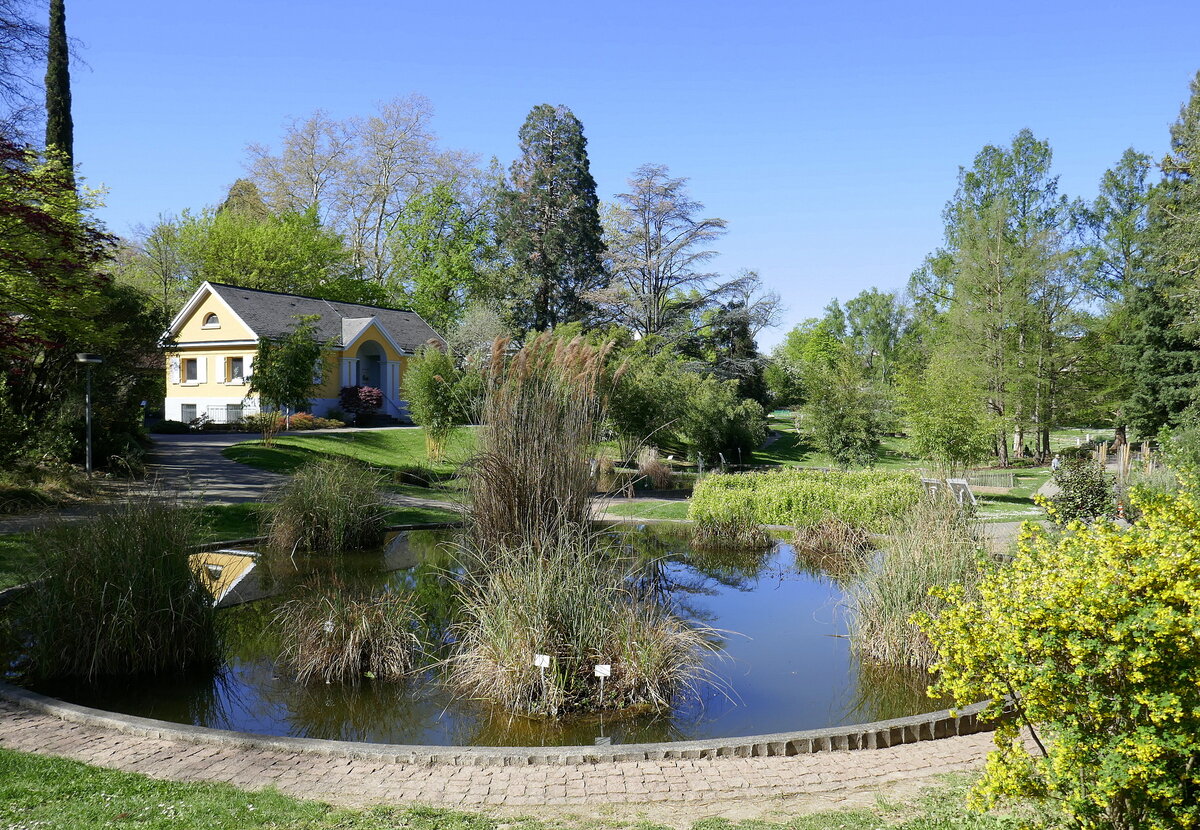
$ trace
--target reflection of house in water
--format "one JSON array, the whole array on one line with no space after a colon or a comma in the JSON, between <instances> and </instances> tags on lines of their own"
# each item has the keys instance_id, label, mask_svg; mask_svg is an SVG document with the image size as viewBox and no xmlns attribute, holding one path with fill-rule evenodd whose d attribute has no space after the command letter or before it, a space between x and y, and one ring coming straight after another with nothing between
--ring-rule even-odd
<instances>
[{"instance_id":1,"label":"reflection of house in water","mask_svg":"<svg viewBox=\"0 0 1200 830\"><path fill-rule=\"evenodd\" d=\"M226 549L222 550L200 552L190 556L189 560L193 567L198 570L202 583L212 596L215 605L219 605L255 569L257 554L250 551Z\"/></svg>"}]
</instances>

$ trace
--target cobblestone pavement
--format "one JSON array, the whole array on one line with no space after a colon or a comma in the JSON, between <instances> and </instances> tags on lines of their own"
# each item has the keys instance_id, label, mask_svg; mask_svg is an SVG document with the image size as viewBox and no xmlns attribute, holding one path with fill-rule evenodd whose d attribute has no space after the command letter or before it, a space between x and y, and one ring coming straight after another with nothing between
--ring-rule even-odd
<instances>
[{"instance_id":1,"label":"cobblestone pavement","mask_svg":"<svg viewBox=\"0 0 1200 830\"><path fill-rule=\"evenodd\" d=\"M871 792L897 784L927 781L938 774L978 768L991 745L991 734L983 733L874 750L777 757L621 762L574 765L472 766L397 763L184 742L127 735L100 727L71 723L0 700L0 747L70 758L105 767L179 781L224 782L253 791L270 785L290 795L350 806L410 802L462 808L518 808L542 805L585 808L692 802L699 806L769 799L777 806L782 800L805 797L818 807L847 804L850 794Z\"/></svg>"}]
</instances>

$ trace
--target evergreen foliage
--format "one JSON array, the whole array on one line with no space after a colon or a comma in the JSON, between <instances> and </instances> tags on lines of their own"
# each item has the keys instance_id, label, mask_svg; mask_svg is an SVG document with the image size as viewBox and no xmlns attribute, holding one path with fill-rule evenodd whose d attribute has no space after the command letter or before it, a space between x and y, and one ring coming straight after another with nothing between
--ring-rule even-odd
<instances>
[{"instance_id":1,"label":"evergreen foliage","mask_svg":"<svg viewBox=\"0 0 1200 830\"><path fill-rule=\"evenodd\" d=\"M404 377L404 390L413 420L424 429L426 436L426 450L429 461L441 461L443 444L455 428L466 422L468 400L464 400L464 390L460 388L462 377L451 354L435 346L429 345L420 348L408 361Z\"/></svg>"},{"instance_id":2,"label":"evergreen foliage","mask_svg":"<svg viewBox=\"0 0 1200 830\"><path fill-rule=\"evenodd\" d=\"M73 183L73 122L71 108L71 92L69 68L69 49L66 31L64 0L50 0L50 9L47 71L45 80L46 96L46 149L58 154L67 171L68 178Z\"/></svg>"},{"instance_id":3,"label":"evergreen foliage","mask_svg":"<svg viewBox=\"0 0 1200 830\"><path fill-rule=\"evenodd\" d=\"M558 324L588 318L592 304L590 293L608 284L596 186L590 170L582 124L567 107L543 104L533 107L519 133L521 157L510 168L510 185L501 195L500 231L522 276L528 281L528 297L521 317L525 328L537 331L551 329Z\"/></svg>"}]
</instances>

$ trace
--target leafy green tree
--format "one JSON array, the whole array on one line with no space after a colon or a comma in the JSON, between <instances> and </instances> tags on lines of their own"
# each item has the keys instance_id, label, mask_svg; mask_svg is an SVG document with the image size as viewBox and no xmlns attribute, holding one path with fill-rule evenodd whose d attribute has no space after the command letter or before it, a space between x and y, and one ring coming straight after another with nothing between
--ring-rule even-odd
<instances>
[{"instance_id":1,"label":"leafy green tree","mask_svg":"<svg viewBox=\"0 0 1200 830\"><path fill-rule=\"evenodd\" d=\"M452 355L432 345L421 347L407 363L404 379L404 390L413 420L425 430L427 456L432 461L441 461L445 441L457 427L466 422L466 401L462 400L461 374Z\"/></svg>"},{"instance_id":2,"label":"leafy green tree","mask_svg":"<svg viewBox=\"0 0 1200 830\"><path fill-rule=\"evenodd\" d=\"M258 395L264 416L261 420L264 444L270 445L278 429L278 419L270 416L285 409L306 410L315 389L324 347L317 339L314 317L301 317L291 332L279 340L260 338L253 371L248 380L249 386L248 395Z\"/></svg>"},{"instance_id":3,"label":"leafy green tree","mask_svg":"<svg viewBox=\"0 0 1200 830\"><path fill-rule=\"evenodd\" d=\"M47 72L45 81L46 93L46 147L59 155L73 184L73 122L71 108L71 91L69 69L69 51L66 30L64 0L50 0L50 9Z\"/></svg>"},{"instance_id":4,"label":"leafy green tree","mask_svg":"<svg viewBox=\"0 0 1200 830\"><path fill-rule=\"evenodd\" d=\"M500 230L518 270L528 282L528 299L520 320L525 328L538 331L552 328L558 324L587 318L592 312L590 293L608 286L608 276L603 261L604 247L595 182L591 174L582 124L567 107L543 104L533 107L519 132L521 156L510 168L510 186L501 193Z\"/></svg>"},{"instance_id":5,"label":"leafy green tree","mask_svg":"<svg viewBox=\"0 0 1200 830\"><path fill-rule=\"evenodd\" d=\"M610 394L608 411L609 425L617 440L622 459L633 459L642 446L664 447L675 441L684 404L684 387L687 381L677 360L665 353L653 355L637 350L630 350L622 357L623 363Z\"/></svg>"},{"instance_id":6,"label":"leafy green tree","mask_svg":"<svg viewBox=\"0 0 1200 830\"><path fill-rule=\"evenodd\" d=\"M756 401L743 399L738 395L736 381L728 381L683 371L679 377L684 402L673 432L688 449L689 454L711 467L719 464L722 455L726 463L742 463L750 460L754 451L762 444L767 432L764 409Z\"/></svg>"},{"instance_id":7,"label":"leafy green tree","mask_svg":"<svg viewBox=\"0 0 1200 830\"><path fill-rule=\"evenodd\" d=\"M459 201L446 183L438 183L426 194L412 198L404 207L389 239L393 247L393 275L389 287L399 301L418 313L437 331L445 333L460 320L470 305L489 296L490 261L495 257L491 247L492 230L489 216L481 211L472 211Z\"/></svg>"},{"instance_id":8,"label":"leafy green tree","mask_svg":"<svg viewBox=\"0 0 1200 830\"><path fill-rule=\"evenodd\" d=\"M299 213L272 214L260 221L251 211L226 209L205 211L196 216L185 211L173 232L162 231L159 238L165 243L169 232L177 237L178 250L192 290L201 280L349 302L379 302L381 297L377 287L361 278L341 237L322 226L314 209Z\"/></svg>"},{"instance_id":9,"label":"leafy green tree","mask_svg":"<svg viewBox=\"0 0 1200 830\"><path fill-rule=\"evenodd\" d=\"M1125 404L1133 392L1134 374L1128 371L1132 353L1129 334L1134 328L1135 307L1130 304L1135 292L1149 286L1151 262L1147 226L1151 190L1148 175L1152 165L1150 157L1129 147L1114 167L1103 174L1098 197L1083 210L1078 223L1084 234L1082 254L1083 290L1101 304L1101 313L1091 322L1078 375L1092 382L1079 390L1089 399L1082 419L1090 423L1113 422L1117 444L1126 442L1126 419Z\"/></svg>"},{"instance_id":10,"label":"leafy green tree","mask_svg":"<svg viewBox=\"0 0 1200 830\"><path fill-rule=\"evenodd\" d=\"M878 380L886 383L892 380L907 322L907 312L894 293L881 292L873 288L864 291L845 303L845 313L847 336L852 347L864 362L870 374Z\"/></svg>"},{"instance_id":11,"label":"leafy green tree","mask_svg":"<svg viewBox=\"0 0 1200 830\"><path fill-rule=\"evenodd\" d=\"M1163 179L1151 195L1147 226L1147 237L1151 262L1144 285L1136 285L1124 308L1128 318L1127 335L1121 340L1122 370L1128 375L1129 387L1124 409L1128 422L1143 435L1150 435L1162 427L1177 424L1190 407L1195 407L1200 380L1200 350L1194 328L1196 294L1200 281L1200 177L1195 171L1200 159L1200 72L1191 83L1191 96L1171 130L1171 150L1161 163Z\"/></svg>"},{"instance_id":12,"label":"leafy green tree","mask_svg":"<svg viewBox=\"0 0 1200 830\"><path fill-rule=\"evenodd\" d=\"M945 209L945 247L931 255L912 281L911 290L924 301L947 310L943 335L963 346L964 359L972 361L985 383L989 405L998 424L996 445L1001 464L1008 464L1007 434L1011 434L1013 452L1022 454L1027 430L1036 432L1039 455L1048 455L1050 430L1063 411L1062 379L1069 374L1078 355L1072 348L1077 339L1076 287L1066 235L1074 211L1058 190L1058 177L1051 174L1052 151L1026 128L1017 134L1009 147L984 146L969 169L960 170L958 191Z\"/></svg>"},{"instance_id":13,"label":"leafy green tree","mask_svg":"<svg viewBox=\"0 0 1200 830\"><path fill-rule=\"evenodd\" d=\"M1012 563L992 569L980 585L975 599L950 586L941 592L950 607L935 619L918 619L939 652L933 692L948 695L960 705L988 699L992 716L1011 705L1016 715L999 721L995 746L973 796L977 806L993 805L1006 798L1034 799L1048 810L1037 826L1153 830L1196 826L1200 821L1200 645L1195 622L1200 614L1200 503L1193 480L1180 492L1150 496L1134 494L1134 506L1143 516L1129 529L1106 522L1073 525L1061 536L1028 525ZM1030 752L1021 734L1036 728L1037 748Z\"/></svg>"},{"instance_id":14,"label":"leafy green tree","mask_svg":"<svg viewBox=\"0 0 1200 830\"><path fill-rule=\"evenodd\" d=\"M820 449L829 455L839 467L873 466L884 429L885 400L880 391L867 375L859 359L848 349L843 348L833 362L828 364L814 363L807 367L805 378L807 396L803 410L802 425Z\"/></svg>"},{"instance_id":15,"label":"leafy green tree","mask_svg":"<svg viewBox=\"0 0 1200 830\"><path fill-rule=\"evenodd\" d=\"M948 349L943 347L933 355L928 365L918 374L903 375L899 378L900 402L913 453L949 474L955 474L989 456L993 449L994 429L984 399L978 387L978 378L973 375L967 365Z\"/></svg>"}]
</instances>

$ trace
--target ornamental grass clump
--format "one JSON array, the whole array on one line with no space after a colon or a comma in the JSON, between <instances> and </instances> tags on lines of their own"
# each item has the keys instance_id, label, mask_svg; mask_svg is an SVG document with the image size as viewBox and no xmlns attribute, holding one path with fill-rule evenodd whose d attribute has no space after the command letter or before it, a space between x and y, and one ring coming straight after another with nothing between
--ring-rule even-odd
<instances>
[{"instance_id":1,"label":"ornamental grass clump","mask_svg":"<svg viewBox=\"0 0 1200 830\"><path fill-rule=\"evenodd\" d=\"M959 704L991 699L989 714L997 717L1008 704L1016 717L1000 720L993 750L973 797L979 807L1009 798L1032 799L1046 806L1051 818L1039 826L1157 830L1200 826L1200 588L1200 496L1194 476L1185 476L1182 490L1172 493L1132 493L1142 519L1127 529L1103 520L1087 525L1078 521L1058 535L1026 523L1012 563L991 571L974 592L949 586L940 594L947 607L939 614L922 615L919 622L938 650L936 691L950 696ZM1021 733L1035 728L1036 749L1028 750Z\"/></svg>"},{"instance_id":2,"label":"ornamental grass clump","mask_svg":"<svg viewBox=\"0 0 1200 830\"><path fill-rule=\"evenodd\" d=\"M27 644L25 674L34 679L72 679L93 681L103 677L173 673L211 667L221 654L212 599L188 558L200 535L201 519L198 506L150 498L126 501L84 522L56 522L34 535L39 551L36 568L26 575L28 588L18 598L11 614L13 628Z\"/></svg>"},{"instance_id":3,"label":"ornamental grass clump","mask_svg":"<svg viewBox=\"0 0 1200 830\"><path fill-rule=\"evenodd\" d=\"M494 546L527 547L549 542L555 544L565 535L583 532L590 518L594 446L599 442L605 407L607 347L594 347L579 337L570 341L542 332L514 352L508 340L496 340L486 372L478 452L468 468L468 535L475 547L482 550Z\"/></svg>"},{"instance_id":4,"label":"ornamental grass clump","mask_svg":"<svg viewBox=\"0 0 1200 830\"><path fill-rule=\"evenodd\" d=\"M923 496L909 511L893 523L886 538L880 541L881 554L867 561L848 588L849 633L853 649L870 660L896 666L928 667L937 658L932 643L912 617L917 614L935 616L945 608L945 601L930 592L936 586L958 586L966 596L973 596L986 567L987 549L977 523L950 496Z\"/></svg>"},{"instance_id":5,"label":"ornamental grass clump","mask_svg":"<svg viewBox=\"0 0 1200 830\"><path fill-rule=\"evenodd\" d=\"M676 696L693 688L703 676L703 657L712 650L708 631L688 626L659 604L632 590L632 561L588 535L531 545L490 548L488 567L463 581L459 620L453 630L457 649L448 666L449 682L464 696L487 700L513 713L552 716L599 709L667 708ZM611 676L605 678L603 690L593 668L598 664L611 665ZM537 654L548 655L551 664L544 672L533 664Z\"/></svg>"},{"instance_id":6,"label":"ornamental grass clump","mask_svg":"<svg viewBox=\"0 0 1200 830\"><path fill-rule=\"evenodd\" d=\"M385 509L379 493L381 476L368 468L347 459L329 458L311 462L301 467L291 479L279 488L272 503L266 507L264 523L271 548L281 551L336 551L368 547L382 542L385 529Z\"/></svg>"},{"instance_id":7,"label":"ornamental grass clump","mask_svg":"<svg viewBox=\"0 0 1200 830\"><path fill-rule=\"evenodd\" d=\"M416 632L420 618L409 596L391 592L373 593L356 592L335 581L327 584L311 584L302 589L298 596L281 604L274 613L273 624L283 644L279 663L299 681L352 682L365 678L392 681L402 680L415 670L421 650L421 642Z\"/></svg>"}]
</instances>

